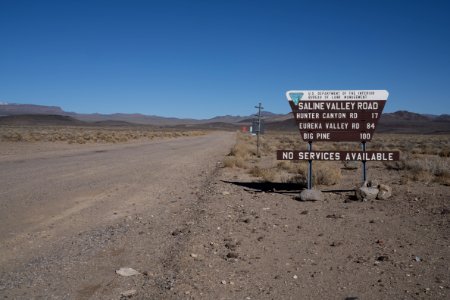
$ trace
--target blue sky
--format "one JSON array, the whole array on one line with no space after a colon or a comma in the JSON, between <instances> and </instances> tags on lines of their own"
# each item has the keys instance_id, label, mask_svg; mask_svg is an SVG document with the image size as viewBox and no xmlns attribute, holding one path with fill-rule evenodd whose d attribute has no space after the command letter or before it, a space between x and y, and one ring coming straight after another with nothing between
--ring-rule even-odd
<instances>
[{"instance_id":1,"label":"blue sky","mask_svg":"<svg viewBox=\"0 0 450 300\"><path fill-rule=\"evenodd\" d=\"M254 113L256 104L261 101L266 110L286 114L290 109L284 94L290 89L386 89L391 93L384 112L400 110L435 114L450 113L450 19L450 1L371 1L353 0L331 1L215 1L211 0L161 1L112 0L98 1L41 1L0 0L0 101L61 106L64 110L82 113L138 113L177 117L208 118L218 115L245 115Z\"/></svg>"}]
</instances>

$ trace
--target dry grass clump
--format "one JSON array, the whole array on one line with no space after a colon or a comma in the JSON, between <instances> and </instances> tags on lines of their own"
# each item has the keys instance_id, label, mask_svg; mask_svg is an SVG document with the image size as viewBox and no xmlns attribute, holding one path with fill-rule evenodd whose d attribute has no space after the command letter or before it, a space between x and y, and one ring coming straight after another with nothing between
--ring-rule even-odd
<instances>
[{"instance_id":1,"label":"dry grass clump","mask_svg":"<svg viewBox=\"0 0 450 300\"><path fill-rule=\"evenodd\" d=\"M409 173L410 177L414 180L421 181L426 181L428 182L433 181L440 182L446 184L450 184L450 165L448 159L443 159L439 157L427 157L421 158L408 160L405 164L405 168Z\"/></svg>"},{"instance_id":2,"label":"dry grass clump","mask_svg":"<svg viewBox=\"0 0 450 300\"><path fill-rule=\"evenodd\" d=\"M448 170L450 169L450 135L408 135L390 134L388 135L376 135L375 140L381 144L388 145L388 150L400 150L400 154L401 160L396 162L385 162L386 169L393 169L404 173L407 179L426 182L436 182L450 186L450 175Z\"/></svg>"},{"instance_id":3,"label":"dry grass clump","mask_svg":"<svg viewBox=\"0 0 450 300\"><path fill-rule=\"evenodd\" d=\"M275 135L269 135L265 137L266 141L266 142L270 142L274 147L276 149L297 149L301 147L301 140L298 134L284 133L283 134Z\"/></svg>"},{"instance_id":4,"label":"dry grass clump","mask_svg":"<svg viewBox=\"0 0 450 300\"><path fill-rule=\"evenodd\" d=\"M334 185L339 183L342 177L341 170L340 166L334 163L330 162L313 162L313 175L312 173L313 184L318 185ZM306 162L297 163L285 161L280 161L277 165L277 169L288 171L291 175L291 179L286 180L286 182L297 183L306 183L307 179L308 170L308 166Z\"/></svg>"},{"instance_id":5,"label":"dry grass clump","mask_svg":"<svg viewBox=\"0 0 450 300\"><path fill-rule=\"evenodd\" d=\"M246 169L248 167L245 161L242 157L230 156L228 156L224 158L223 162L223 166L227 168L234 168L234 167Z\"/></svg>"},{"instance_id":6,"label":"dry grass clump","mask_svg":"<svg viewBox=\"0 0 450 300\"><path fill-rule=\"evenodd\" d=\"M334 164L330 162L319 162L315 164L315 167L313 163L313 183L316 185L328 185L326 186L334 185L339 183L342 177L341 171L340 167L339 167Z\"/></svg>"},{"instance_id":7,"label":"dry grass clump","mask_svg":"<svg viewBox=\"0 0 450 300\"><path fill-rule=\"evenodd\" d=\"M248 144L241 142L238 141L232 148L230 151L229 155L232 156L239 157L243 159L245 159L256 154L251 150Z\"/></svg>"},{"instance_id":8,"label":"dry grass clump","mask_svg":"<svg viewBox=\"0 0 450 300\"><path fill-rule=\"evenodd\" d=\"M435 155L424 155L404 154L400 161L390 162L384 163L387 168L405 172L406 177L413 180L418 181L430 182L435 181L446 185L450 185L450 159L447 157L443 157Z\"/></svg>"},{"instance_id":9,"label":"dry grass clump","mask_svg":"<svg viewBox=\"0 0 450 300\"><path fill-rule=\"evenodd\" d=\"M339 183L342 177L340 166L335 163L329 162L313 162L313 183L317 185L333 185ZM284 181L290 183L305 184L307 180L308 166L306 161L279 161L275 163L275 169L280 173L285 172L289 175L284 177ZM271 135L265 135L266 142L274 145L271 155L274 156L276 149L293 149L298 150L302 149L307 150L307 143L303 141L298 134L286 134ZM354 150L359 149L357 143L347 143L345 149L342 148L343 145L339 143L316 143L312 145L314 150L335 150L339 149L344 150Z\"/></svg>"},{"instance_id":10,"label":"dry grass clump","mask_svg":"<svg viewBox=\"0 0 450 300\"><path fill-rule=\"evenodd\" d=\"M307 171L307 167L306 162L302 161L278 161L276 165L276 168L281 171L285 171L289 173L296 174L302 174L306 172Z\"/></svg>"},{"instance_id":11,"label":"dry grass clump","mask_svg":"<svg viewBox=\"0 0 450 300\"><path fill-rule=\"evenodd\" d=\"M291 172L291 167L293 164L288 161L279 161L276 166L278 170L284 170L289 172L290 170Z\"/></svg>"},{"instance_id":12,"label":"dry grass clump","mask_svg":"<svg viewBox=\"0 0 450 300\"><path fill-rule=\"evenodd\" d=\"M306 185L307 181L308 171L308 166L306 162L301 161L295 161L291 162L287 161L281 161L277 164L278 169L285 170L288 172L288 176L283 178L283 182L290 183L298 184L302 185Z\"/></svg>"},{"instance_id":13,"label":"dry grass clump","mask_svg":"<svg viewBox=\"0 0 450 300\"><path fill-rule=\"evenodd\" d=\"M372 149L372 145L383 145L384 149L393 150L397 149L405 153L418 154L439 155L439 153L443 151L445 153L449 151L450 147L450 135L415 135L407 134L409 135L397 134L375 134L373 141L367 144Z\"/></svg>"},{"instance_id":14,"label":"dry grass clump","mask_svg":"<svg viewBox=\"0 0 450 300\"><path fill-rule=\"evenodd\" d=\"M273 168L261 168L257 166L254 166L249 172L252 176L260 178L264 182L270 182L274 180L276 175L276 170Z\"/></svg>"},{"instance_id":15,"label":"dry grass clump","mask_svg":"<svg viewBox=\"0 0 450 300\"><path fill-rule=\"evenodd\" d=\"M238 133L236 143L232 148L228 156L224 159L223 163L224 167L249 169L248 173L264 182L279 180L283 182L305 184L307 176L307 162L303 161L276 161L275 155L276 149L307 149L305 144L298 135L290 134L280 134L282 135L266 134L260 138L260 158L256 158L256 137L246 134ZM339 182L341 178L340 168L334 164L314 162L313 174L314 184L323 185L333 185ZM315 149L319 149L324 146L315 145Z\"/></svg>"},{"instance_id":16,"label":"dry grass clump","mask_svg":"<svg viewBox=\"0 0 450 300\"><path fill-rule=\"evenodd\" d=\"M439 156L442 157L450 157L450 148L448 149L443 149L439 152Z\"/></svg>"},{"instance_id":17,"label":"dry grass clump","mask_svg":"<svg viewBox=\"0 0 450 300\"><path fill-rule=\"evenodd\" d=\"M404 171L406 176L410 179L418 181L425 181L429 182L434 181L446 184L449 182L449 175L447 170L449 169L450 145L450 135L387 135L383 137L383 141L388 142L394 148L402 150L401 156L402 160L394 163L384 164L389 168Z\"/></svg>"},{"instance_id":18,"label":"dry grass clump","mask_svg":"<svg viewBox=\"0 0 450 300\"><path fill-rule=\"evenodd\" d=\"M246 135L241 133L237 133L236 143L231 149L229 154L225 158L223 161L223 167L234 168L234 167L241 168L246 168L248 167L246 162L252 157L256 156L256 151L252 145L251 136Z\"/></svg>"},{"instance_id":19,"label":"dry grass clump","mask_svg":"<svg viewBox=\"0 0 450 300\"><path fill-rule=\"evenodd\" d=\"M134 128L124 127L78 127L56 126L0 126L0 141L9 142L65 142L71 144L102 143L121 143L141 139L169 138L173 138L185 136L198 136L206 133L199 131L186 131L158 130L148 127L138 127Z\"/></svg>"},{"instance_id":20,"label":"dry grass clump","mask_svg":"<svg viewBox=\"0 0 450 300\"><path fill-rule=\"evenodd\" d=\"M296 175L292 175L288 177L289 178L283 180L284 183L291 183L300 185L305 186L307 186L307 175L305 174L300 174Z\"/></svg>"}]
</instances>

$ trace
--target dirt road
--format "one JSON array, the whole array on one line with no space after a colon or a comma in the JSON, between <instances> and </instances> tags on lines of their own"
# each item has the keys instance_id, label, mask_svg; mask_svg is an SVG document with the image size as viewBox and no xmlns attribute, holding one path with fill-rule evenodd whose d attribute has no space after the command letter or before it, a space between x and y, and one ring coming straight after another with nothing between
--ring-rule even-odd
<instances>
[{"instance_id":1,"label":"dirt road","mask_svg":"<svg viewBox=\"0 0 450 300\"><path fill-rule=\"evenodd\" d=\"M449 187L435 182L408 182L399 171L385 168L382 163L371 163L369 168L372 178L388 183L393 188L393 196L388 200L355 201L351 192L332 192L340 186L329 188L323 201L309 202L297 201L300 185L280 182L262 182L248 174L247 169L223 168L221 162L235 140L233 133L212 133L205 136L116 145L82 146L45 144L33 145L20 143L0 146L0 298L17 299L193 299L448 299L450 294L450 226ZM357 179L357 171L343 168L341 181L348 186ZM115 271L124 267L132 268L140 273L126 278Z\"/></svg>"},{"instance_id":2,"label":"dirt road","mask_svg":"<svg viewBox=\"0 0 450 300\"><path fill-rule=\"evenodd\" d=\"M119 298L121 293L135 286L134 278L120 277L114 272L121 267L131 267L145 274L146 284L143 289L148 297L157 295L171 284L171 278L167 278L172 255L177 252L181 234L177 237L171 233L190 220L200 190L234 141L233 133L215 133L204 136L163 140L137 144L63 147L34 152L24 151L2 156L0 163L0 294L12 298L97 298L108 299Z\"/></svg>"}]
</instances>

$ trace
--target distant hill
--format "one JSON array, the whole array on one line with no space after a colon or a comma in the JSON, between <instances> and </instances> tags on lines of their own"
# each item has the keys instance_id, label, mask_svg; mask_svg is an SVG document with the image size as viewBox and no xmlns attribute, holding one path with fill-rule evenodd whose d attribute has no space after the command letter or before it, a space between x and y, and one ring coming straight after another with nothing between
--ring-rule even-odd
<instances>
[{"instance_id":1,"label":"distant hill","mask_svg":"<svg viewBox=\"0 0 450 300\"><path fill-rule=\"evenodd\" d=\"M2 103L0 106L0 116L17 115L31 115L35 114L54 115L66 115L67 113L63 111L60 107L52 106L48 106L28 104L12 104Z\"/></svg>"},{"instance_id":2,"label":"distant hill","mask_svg":"<svg viewBox=\"0 0 450 300\"><path fill-rule=\"evenodd\" d=\"M450 115L446 114L441 114L443 115L437 116L434 120L434 121L439 122L450 122Z\"/></svg>"},{"instance_id":3,"label":"distant hill","mask_svg":"<svg viewBox=\"0 0 450 300\"><path fill-rule=\"evenodd\" d=\"M62 115L69 116L75 119L86 122L99 122L108 121L123 122L146 125L165 126L171 126L191 124L224 123L238 123L243 120L250 118L250 116L234 116L228 115L222 116L218 116L208 119L197 119L165 117L150 115L138 114L140 113L130 114L119 113L111 114L100 114L96 113L90 114L82 114L71 112L66 112L59 107L23 104L6 104L4 103L0 105L0 116L17 115L29 115L33 114L52 115ZM279 116L282 116L267 111L263 111L261 116L272 118Z\"/></svg>"},{"instance_id":4,"label":"distant hill","mask_svg":"<svg viewBox=\"0 0 450 300\"><path fill-rule=\"evenodd\" d=\"M247 116L236 116L226 115L202 120L173 118L139 114L125 114L121 113L111 114L82 114L66 112L59 107L24 104L10 104L0 103L0 125L31 125L46 124L50 125L120 126L132 126L147 125L163 127L198 128L235 130L245 126L250 127L255 115ZM450 134L450 115L444 114L439 116L422 114L405 111L398 111L393 113L384 113L379 122L376 132L397 133L441 133ZM282 114L276 114L263 110L262 115L267 131L291 131L296 132L297 128L292 113Z\"/></svg>"},{"instance_id":5,"label":"distant hill","mask_svg":"<svg viewBox=\"0 0 450 300\"><path fill-rule=\"evenodd\" d=\"M102 126L110 126L115 127L113 126L122 127L135 126L139 126L139 124L136 124L123 121L106 120L104 121L100 121L88 123L89 122L83 122L83 123L91 125Z\"/></svg>"},{"instance_id":6,"label":"distant hill","mask_svg":"<svg viewBox=\"0 0 450 300\"><path fill-rule=\"evenodd\" d=\"M143 126L141 125L131 123L122 121L118 121L108 120L103 121L89 122L81 121L72 117L63 115L53 115L35 114L30 115L20 115L0 116L0 125L31 126L39 125L48 126L84 126L117 127ZM149 124L144 126L150 126Z\"/></svg>"},{"instance_id":7,"label":"distant hill","mask_svg":"<svg viewBox=\"0 0 450 300\"><path fill-rule=\"evenodd\" d=\"M112 114L87 114L67 113L72 117L82 121L89 122L102 122L107 121L124 122L137 124L144 125L167 126L171 126L181 124L191 123L195 120L188 119L168 118L156 116L151 116L140 114L124 114L120 113Z\"/></svg>"},{"instance_id":8,"label":"distant hill","mask_svg":"<svg viewBox=\"0 0 450 300\"><path fill-rule=\"evenodd\" d=\"M14 125L21 126L28 125L26 126L45 125L53 125L58 126L62 125L67 126L75 126L86 125L87 123L78 120L68 116L58 115L29 114L27 115L14 115L4 116L0 117L0 125Z\"/></svg>"},{"instance_id":9,"label":"distant hill","mask_svg":"<svg viewBox=\"0 0 450 300\"><path fill-rule=\"evenodd\" d=\"M424 115L403 111L398 111L393 113L387 113L382 115L377 128L377 132L396 133L414 133L433 134L450 133L450 119L448 115L435 116L431 115Z\"/></svg>"},{"instance_id":10,"label":"distant hill","mask_svg":"<svg viewBox=\"0 0 450 300\"><path fill-rule=\"evenodd\" d=\"M381 118L384 122L391 121L396 121L400 120L405 121L430 121L436 118L438 116L428 115L423 115L406 111L396 111L398 112L390 113L384 113L381 117Z\"/></svg>"}]
</instances>

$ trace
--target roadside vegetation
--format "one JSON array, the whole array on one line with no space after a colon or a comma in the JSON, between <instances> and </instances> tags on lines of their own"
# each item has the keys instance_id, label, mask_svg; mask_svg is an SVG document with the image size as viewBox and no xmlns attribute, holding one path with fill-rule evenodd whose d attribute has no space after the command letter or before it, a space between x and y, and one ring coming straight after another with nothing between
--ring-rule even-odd
<instances>
[{"instance_id":1,"label":"roadside vegetation","mask_svg":"<svg viewBox=\"0 0 450 300\"><path fill-rule=\"evenodd\" d=\"M254 177L263 182L301 183L302 184L306 183L307 173L307 162L303 162L276 161L276 149L300 149L306 145L301 145L299 137L292 134L269 134L265 135L260 138L260 148L259 153L260 157L257 157L257 152L256 137L242 133L237 133L236 143L225 158L223 163L224 167L233 168L239 168L245 170L250 176ZM341 177L341 173L335 162L327 163L317 162L313 171L314 184L323 185L332 185L338 183Z\"/></svg>"},{"instance_id":2,"label":"roadside vegetation","mask_svg":"<svg viewBox=\"0 0 450 300\"><path fill-rule=\"evenodd\" d=\"M149 140L163 138L173 138L187 136L197 136L206 134L202 131L194 131L174 129L156 129L148 127L77 127L55 126L0 126L0 142L61 142L71 144L102 143L122 143L140 139Z\"/></svg>"},{"instance_id":3,"label":"roadside vegetation","mask_svg":"<svg viewBox=\"0 0 450 300\"><path fill-rule=\"evenodd\" d=\"M402 182L413 181L419 181L428 183L435 182L445 185L450 185L450 135L418 135L384 134L378 133L367 146L367 150L400 151L401 160L394 162L372 162L370 166L378 165L384 169L398 171ZM274 182L306 184L307 174L307 161L276 161L276 150L294 150L307 149L307 144L301 140L299 134L293 133L271 133L263 135L260 140L260 158L257 157L256 148L256 137L246 133L238 132L235 144L223 161L224 167L241 169L249 175L263 182ZM360 169L360 162L352 163L315 161L313 169L313 185L331 186L340 183L342 178L342 170L349 169ZM322 143L313 144L313 150L360 150L360 143Z\"/></svg>"},{"instance_id":4,"label":"roadside vegetation","mask_svg":"<svg viewBox=\"0 0 450 300\"><path fill-rule=\"evenodd\" d=\"M401 151L401 160L397 162L387 162L383 164L387 169L396 170L402 174L406 180L419 181L428 183L437 182L446 185L450 185L450 135L399 135L391 134L389 135L382 135L376 138L374 146L377 149L392 149Z\"/></svg>"}]
</instances>

